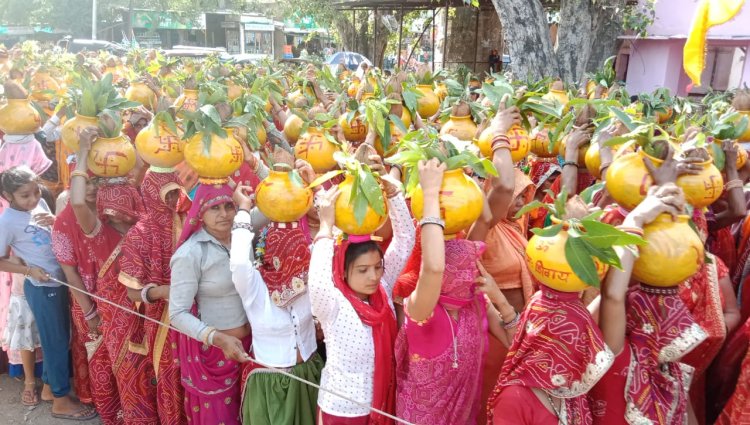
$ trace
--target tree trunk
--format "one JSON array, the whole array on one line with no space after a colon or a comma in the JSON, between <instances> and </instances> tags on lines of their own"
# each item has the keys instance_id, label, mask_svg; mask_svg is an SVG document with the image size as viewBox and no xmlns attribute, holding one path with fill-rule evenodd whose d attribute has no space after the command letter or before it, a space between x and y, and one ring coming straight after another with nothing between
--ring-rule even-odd
<instances>
[{"instance_id":1,"label":"tree trunk","mask_svg":"<svg viewBox=\"0 0 750 425\"><path fill-rule=\"evenodd\" d=\"M550 39L548 26L544 9L539 0L492 0L501 22L510 55L510 69L517 78L542 79L547 76L558 74L557 62Z\"/></svg>"},{"instance_id":2,"label":"tree trunk","mask_svg":"<svg viewBox=\"0 0 750 425\"><path fill-rule=\"evenodd\" d=\"M591 72L602 66L603 62L611 56L616 55L622 43L617 37L622 33L622 21L623 11L626 6L626 0L605 0L597 11L594 22L592 44L590 50L586 67L586 72Z\"/></svg>"},{"instance_id":3,"label":"tree trunk","mask_svg":"<svg viewBox=\"0 0 750 425\"><path fill-rule=\"evenodd\" d=\"M615 54L619 45L617 38L621 31L623 11L627 0L560 0L560 22L557 34L558 45L555 51L551 38L545 10L539 0L492 0L502 24L511 59L511 70L517 78L541 79L547 77L558 77L567 82L583 83L586 72L591 72L600 67L607 58Z\"/></svg>"}]
</instances>

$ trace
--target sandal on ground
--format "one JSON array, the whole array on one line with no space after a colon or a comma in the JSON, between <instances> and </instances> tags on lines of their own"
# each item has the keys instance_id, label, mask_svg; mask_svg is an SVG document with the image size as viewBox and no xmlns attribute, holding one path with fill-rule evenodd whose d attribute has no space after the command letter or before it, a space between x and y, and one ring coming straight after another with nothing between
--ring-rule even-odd
<instances>
[{"instance_id":1,"label":"sandal on ground","mask_svg":"<svg viewBox=\"0 0 750 425\"><path fill-rule=\"evenodd\" d=\"M40 402L38 394L36 390L36 383L24 383L24 389L22 393L22 404L25 406L37 406Z\"/></svg>"},{"instance_id":2,"label":"sandal on ground","mask_svg":"<svg viewBox=\"0 0 750 425\"><path fill-rule=\"evenodd\" d=\"M70 414L62 414L52 413L53 418L69 420L78 421L87 421L95 418L99 415L94 408L90 406L83 405L79 410L74 413Z\"/></svg>"}]
</instances>

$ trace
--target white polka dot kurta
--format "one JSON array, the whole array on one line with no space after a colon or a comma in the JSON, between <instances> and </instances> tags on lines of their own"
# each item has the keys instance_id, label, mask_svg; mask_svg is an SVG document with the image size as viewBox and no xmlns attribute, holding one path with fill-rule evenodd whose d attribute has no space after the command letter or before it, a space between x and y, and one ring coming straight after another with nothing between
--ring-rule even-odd
<instances>
[{"instance_id":1,"label":"white polka dot kurta","mask_svg":"<svg viewBox=\"0 0 750 425\"><path fill-rule=\"evenodd\" d=\"M321 324L325 337L327 361L321 375L321 386L348 397L367 406L372 403L374 362L374 348L371 328L362 323L353 307L339 290L333 285L332 269L334 246L334 240L322 239L315 243L312 253L309 282L309 290L313 313ZM384 256L384 273L381 283L385 287L392 310L392 290L411 253L415 243L415 231L411 216L402 194L388 200L389 214L394 234L393 239ZM350 402L324 391L319 391L318 404L321 410L334 416L349 417L367 416L370 412L368 408Z\"/></svg>"}]
</instances>

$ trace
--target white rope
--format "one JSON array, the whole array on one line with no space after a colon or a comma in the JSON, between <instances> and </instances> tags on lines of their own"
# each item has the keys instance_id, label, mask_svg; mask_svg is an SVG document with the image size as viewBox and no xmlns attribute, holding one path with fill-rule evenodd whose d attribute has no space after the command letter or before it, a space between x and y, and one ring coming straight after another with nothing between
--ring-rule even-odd
<instances>
[{"instance_id":1,"label":"white rope","mask_svg":"<svg viewBox=\"0 0 750 425\"><path fill-rule=\"evenodd\" d=\"M281 369L266 364L248 355L249 360L254 362L268 369L311 386L340 398L354 404L372 411L402 424L409 425L416 425L407 421L365 404L354 400L348 397L331 390L324 388L319 385L289 373ZM160 321L139 313L80 288L74 286L50 276L50 280L85 294L92 298L106 303L144 319L155 323L160 326L166 327L190 338L197 340L191 336L170 325L166 325Z\"/></svg>"}]
</instances>

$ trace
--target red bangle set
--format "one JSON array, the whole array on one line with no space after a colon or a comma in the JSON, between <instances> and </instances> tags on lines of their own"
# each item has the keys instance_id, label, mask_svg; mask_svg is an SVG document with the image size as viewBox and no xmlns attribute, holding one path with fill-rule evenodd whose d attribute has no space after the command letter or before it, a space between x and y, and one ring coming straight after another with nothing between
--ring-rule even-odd
<instances>
[{"instance_id":1,"label":"red bangle set","mask_svg":"<svg viewBox=\"0 0 750 425\"><path fill-rule=\"evenodd\" d=\"M510 139L505 135L497 135L492 139L491 148L492 153L499 149L510 149Z\"/></svg>"}]
</instances>

